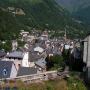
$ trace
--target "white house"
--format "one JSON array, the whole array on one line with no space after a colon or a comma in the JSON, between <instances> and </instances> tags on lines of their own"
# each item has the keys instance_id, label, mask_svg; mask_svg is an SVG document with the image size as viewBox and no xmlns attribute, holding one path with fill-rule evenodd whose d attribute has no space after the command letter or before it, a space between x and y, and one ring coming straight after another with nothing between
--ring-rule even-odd
<instances>
[{"instance_id":1,"label":"white house","mask_svg":"<svg viewBox=\"0 0 90 90\"><path fill-rule=\"evenodd\" d=\"M44 50L44 49L38 46L39 47L35 47L34 50L36 52L42 53Z\"/></svg>"},{"instance_id":2,"label":"white house","mask_svg":"<svg viewBox=\"0 0 90 90\"><path fill-rule=\"evenodd\" d=\"M22 67L29 67L29 52L25 52L22 60Z\"/></svg>"}]
</instances>

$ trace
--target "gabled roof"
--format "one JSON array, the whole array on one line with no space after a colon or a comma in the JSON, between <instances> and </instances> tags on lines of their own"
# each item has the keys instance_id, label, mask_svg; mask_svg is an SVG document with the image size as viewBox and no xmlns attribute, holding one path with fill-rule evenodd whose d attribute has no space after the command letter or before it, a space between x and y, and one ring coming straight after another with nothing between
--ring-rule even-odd
<instances>
[{"instance_id":1,"label":"gabled roof","mask_svg":"<svg viewBox=\"0 0 90 90\"><path fill-rule=\"evenodd\" d=\"M46 62L44 58L41 59L36 62L35 63L35 64L43 69L47 68L46 67Z\"/></svg>"},{"instance_id":2,"label":"gabled roof","mask_svg":"<svg viewBox=\"0 0 90 90\"><path fill-rule=\"evenodd\" d=\"M38 46L39 47L34 48L34 52L35 51L42 53L44 50L44 49Z\"/></svg>"},{"instance_id":3,"label":"gabled roof","mask_svg":"<svg viewBox=\"0 0 90 90\"><path fill-rule=\"evenodd\" d=\"M41 55L39 55L35 52L30 52L29 55L29 60L30 62L34 62L40 59L41 59Z\"/></svg>"},{"instance_id":4,"label":"gabled roof","mask_svg":"<svg viewBox=\"0 0 90 90\"><path fill-rule=\"evenodd\" d=\"M9 78L10 76L11 70L13 63L12 61L0 61L0 78ZM5 75L3 74L3 70L6 70L7 71L7 75Z\"/></svg>"},{"instance_id":5,"label":"gabled roof","mask_svg":"<svg viewBox=\"0 0 90 90\"><path fill-rule=\"evenodd\" d=\"M75 59L80 59L81 57L81 50L80 52L79 48L75 48L70 51L72 51L72 55L73 55Z\"/></svg>"},{"instance_id":6,"label":"gabled roof","mask_svg":"<svg viewBox=\"0 0 90 90\"><path fill-rule=\"evenodd\" d=\"M6 54L4 51L0 51L0 57L4 57Z\"/></svg>"},{"instance_id":7,"label":"gabled roof","mask_svg":"<svg viewBox=\"0 0 90 90\"><path fill-rule=\"evenodd\" d=\"M10 52L6 57L8 57L11 58L9 57L16 58L23 58L23 52L19 51L12 51L14 52Z\"/></svg>"},{"instance_id":8,"label":"gabled roof","mask_svg":"<svg viewBox=\"0 0 90 90\"><path fill-rule=\"evenodd\" d=\"M58 47L52 48L51 47L46 49L46 52L49 56L49 54L60 55L61 55L61 52Z\"/></svg>"},{"instance_id":9,"label":"gabled roof","mask_svg":"<svg viewBox=\"0 0 90 90\"><path fill-rule=\"evenodd\" d=\"M37 69L33 67L32 68L30 67L20 67L20 68L17 75L18 76L28 75L35 74L37 73Z\"/></svg>"}]
</instances>

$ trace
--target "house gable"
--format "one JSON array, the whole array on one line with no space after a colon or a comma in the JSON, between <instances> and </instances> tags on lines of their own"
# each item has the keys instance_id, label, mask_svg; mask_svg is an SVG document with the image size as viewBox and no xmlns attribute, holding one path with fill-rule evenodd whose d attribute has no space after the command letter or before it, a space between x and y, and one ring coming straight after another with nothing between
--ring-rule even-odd
<instances>
[{"instance_id":1,"label":"house gable","mask_svg":"<svg viewBox=\"0 0 90 90\"><path fill-rule=\"evenodd\" d=\"M14 64L12 64L11 73L10 74L10 78L15 78L17 75L17 70Z\"/></svg>"},{"instance_id":2,"label":"house gable","mask_svg":"<svg viewBox=\"0 0 90 90\"><path fill-rule=\"evenodd\" d=\"M0 61L0 76L1 80L3 78L10 78L10 75L13 62L9 61Z\"/></svg>"}]
</instances>

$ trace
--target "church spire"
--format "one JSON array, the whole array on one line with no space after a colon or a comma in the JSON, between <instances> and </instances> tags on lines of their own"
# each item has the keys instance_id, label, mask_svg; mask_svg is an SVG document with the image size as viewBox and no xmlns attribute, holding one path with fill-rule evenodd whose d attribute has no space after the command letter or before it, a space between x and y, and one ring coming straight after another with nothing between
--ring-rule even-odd
<instances>
[{"instance_id":1,"label":"church spire","mask_svg":"<svg viewBox=\"0 0 90 90\"><path fill-rule=\"evenodd\" d=\"M65 32L64 36L65 42L67 38L67 34L66 29L65 27Z\"/></svg>"}]
</instances>

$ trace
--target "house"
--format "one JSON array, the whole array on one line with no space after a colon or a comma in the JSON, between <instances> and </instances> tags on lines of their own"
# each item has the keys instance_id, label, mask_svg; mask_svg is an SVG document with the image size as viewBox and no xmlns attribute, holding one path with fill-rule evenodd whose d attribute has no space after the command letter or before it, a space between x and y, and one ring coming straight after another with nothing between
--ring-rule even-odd
<instances>
[{"instance_id":1,"label":"house","mask_svg":"<svg viewBox=\"0 0 90 90\"><path fill-rule=\"evenodd\" d=\"M44 31L40 37L40 40L48 40L48 36L49 38L48 33L47 31L46 31Z\"/></svg>"},{"instance_id":2,"label":"house","mask_svg":"<svg viewBox=\"0 0 90 90\"><path fill-rule=\"evenodd\" d=\"M53 51L51 48L47 48L46 51L47 55L52 56L54 56Z\"/></svg>"},{"instance_id":3,"label":"house","mask_svg":"<svg viewBox=\"0 0 90 90\"><path fill-rule=\"evenodd\" d=\"M9 12L11 12L15 11L15 8L13 7L9 7L7 8Z\"/></svg>"},{"instance_id":4,"label":"house","mask_svg":"<svg viewBox=\"0 0 90 90\"><path fill-rule=\"evenodd\" d=\"M60 47L59 47L55 45L56 46L51 46L47 48L46 49L46 54L50 56L60 55L61 57L62 51L61 53Z\"/></svg>"},{"instance_id":5,"label":"house","mask_svg":"<svg viewBox=\"0 0 90 90\"><path fill-rule=\"evenodd\" d=\"M75 47L80 47L80 42L79 41L75 43Z\"/></svg>"},{"instance_id":6,"label":"house","mask_svg":"<svg viewBox=\"0 0 90 90\"><path fill-rule=\"evenodd\" d=\"M29 67L29 52L24 52L24 56L23 57L21 66L24 67Z\"/></svg>"},{"instance_id":7,"label":"house","mask_svg":"<svg viewBox=\"0 0 90 90\"><path fill-rule=\"evenodd\" d=\"M46 70L46 63L45 58L43 58L39 59L39 60L35 62L35 67L41 72L45 72Z\"/></svg>"},{"instance_id":8,"label":"house","mask_svg":"<svg viewBox=\"0 0 90 90\"><path fill-rule=\"evenodd\" d=\"M15 64L17 69L19 69L20 66L25 67L32 67L30 63L30 61L29 57L30 59L29 55L29 51L23 51L25 52L19 51L12 51L14 52L9 52L11 53L7 54L6 59L8 61L13 61ZM34 55L34 57L35 57L35 56Z\"/></svg>"},{"instance_id":9,"label":"house","mask_svg":"<svg viewBox=\"0 0 90 90\"><path fill-rule=\"evenodd\" d=\"M27 38L27 42L35 42L36 37L33 35L28 35Z\"/></svg>"},{"instance_id":10,"label":"house","mask_svg":"<svg viewBox=\"0 0 90 90\"><path fill-rule=\"evenodd\" d=\"M42 53L44 52L44 49L38 46L39 47L35 47L34 50L35 52Z\"/></svg>"},{"instance_id":11,"label":"house","mask_svg":"<svg viewBox=\"0 0 90 90\"><path fill-rule=\"evenodd\" d=\"M22 29L20 33L21 39L21 41L27 41L27 37L29 34L29 32L23 30Z\"/></svg>"},{"instance_id":12,"label":"house","mask_svg":"<svg viewBox=\"0 0 90 90\"><path fill-rule=\"evenodd\" d=\"M41 46L37 45L36 46L36 42L35 45L31 44L28 45L29 49L28 47L25 51L24 49L24 53L26 51L27 52L26 56L29 66L30 67L34 67L35 66L35 62L42 58L42 57L46 57L46 52L45 51ZM23 64L25 64L26 59L24 57L23 60L24 61ZM24 54L24 56L25 56L25 55Z\"/></svg>"},{"instance_id":13,"label":"house","mask_svg":"<svg viewBox=\"0 0 90 90\"><path fill-rule=\"evenodd\" d=\"M66 45L63 47L67 50L69 50L70 46L71 45Z\"/></svg>"},{"instance_id":14,"label":"house","mask_svg":"<svg viewBox=\"0 0 90 90\"><path fill-rule=\"evenodd\" d=\"M84 70L83 70L85 74L85 81L88 83L90 83L90 33L83 41L83 61L85 65L84 68Z\"/></svg>"},{"instance_id":15,"label":"house","mask_svg":"<svg viewBox=\"0 0 90 90\"><path fill-rule=\"evenodd\" d=\"M0 50L0 59L4 58L6 55L6 53L4 51Z\"/></svg>"},{"instance_id":16,"label":"house","mask_svg":"<svg viewBox=\"0 0 90 90\"><path fill-rule=\"evenodd\" d=\"M17 76L21 76L28 75L37 74L37 68L31 67L20 67L18 71L18 72Z\"/></svg>"},{"instance_id":17,"label":"house","mask_svg":"<svg viewBox=\"0 0 90 90\"><path fill-rule=\"evenodd\" d=\"M6 58L12 60L22 60L23 58L23 52L21 51L13 51L9 53L7 53Z\"/></svg>"},{"instance_id":18,"label":"house","mask_svg":"<svg viewBox=\"0 0 90 90\"><path fill-rule=\"evenodd\" d=\"M34 67L35 66L35 62L42 58L42 55L41 55L36 52L30 52L29 55L29 65L30 67Z\"/></svg>"},{"instance_id":19,"label":"house","mask_svg":"<svg viewBox=\"0 0 90 90\"><path fill-rule=\"evenodd\" d=\"M6 55L6 56L5 60L8 61L13 61L16 66L17 69L19 69L19 68L22 64L23 56L24 58L24 53L21 51L13 51L9 53Z\"/></svg>"},{"instance_id":20,"label":"house","mask_svg":"<svg viewBox=\"0 0 90 90\"><path fill-rule=\"evenodd\" d=\"M15 64L11 61L0 61L0 79L5 78L3 79L8 78L15 78L17 74L17 70Z\"/></svg>"},{"instance_id":21,"label":"house","mask_svg":"<svg viewBox=\"0 0 90 90\"><path fill-rule=\"evenodd\" d=\"M81 52L80 48L78 48L74 47L73 50L72 48L70 52L73 57L73 58L78 60L81 59Z\"/></svg>"},{"instance_id":22,"label":"house","mask_svg":"<svg viewBox=\"0 0 90 90\"><path fill-rule=\"evenodd\" d=\"M25 67L34 67L35 66L35 62L39 59L46 56L44 54L43 52L42 54L43 50L41 47L39 50L39 47L37 47L35 48L29 49L32 51L26 50L22 51L24 52L20 51L14 51L7 54L5 60L8 61L13 61L15 64L17 69L19 69L20 66ZM35 51L34 52L34 50L35 50Z\"/></svg>"},{"instance_id":23,"label":"house","mask_svg":"<svg viewBox=\"0 0 90 90\"><path fill-rule=\"evenodd\" d=\"M13 40L12 43L12 51L17 50L18 45L17 40Z\"/></svg>"},{"instance_id":24,"label":"house","mask_svg":"<svg viewBox=\"0 0 90 90\"><path fill-rule=\"evenodd\" d=\"M14 14L21 15L25 15L25 14L24 10L20 8L16 8L16 13Z\"/></svg>"},{"instance_id":25,"label":"house","mask_svg":"<svg viewBox=\"0 0 90 90\"><path fill-rule=\"evenodd\" d=\"M82 58L81 49L76 47L72 48L74 49L69 49L68 54L69 58L68 63L69 61L69 64L73 70L80 71L84 70L83 69L83 62Z\"/></svg>"}]
</instances>

